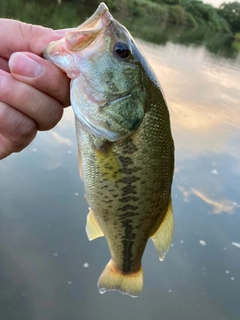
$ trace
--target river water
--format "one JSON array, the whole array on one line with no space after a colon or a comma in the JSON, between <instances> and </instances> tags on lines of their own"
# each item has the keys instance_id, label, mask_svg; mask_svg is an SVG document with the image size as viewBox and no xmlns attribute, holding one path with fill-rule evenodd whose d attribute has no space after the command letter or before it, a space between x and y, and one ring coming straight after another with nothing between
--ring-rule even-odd
<instances>
[{"instance_id":1,"label":"river water","mask_svg":"<svg viewBox=\"0 0 240 320\"><path fill-rule=\"evenodd\" d=\"M96 286L97 280L109 258L109 253L104 237L89 243L85 231L85 224L88 208L84 198L84 190L78 174L77 153L73 113L70 107L66 110L62 121L50 132L41 132L30 146L19 154L14 154L0 162L0 320L27 320L126 319L151 320L160 319L183 320L240 320L240 106L240 58L222 34L217 36L222 39L214 43L203 38L194 38L190 42L186 31L175 31L168 39L163 31L157 40L155 25L154 32L145 32L152 42L138 38L139 34L135 30L136 41L146 56L157 75L164 90L170 111L172 131L176 149L176 165L172 191L175 220L175 231L172 245L164 262L159 262L153 243L148 243L143 259L144 277L144 289L140 298L134 299L116 292L100 295ZM5 16L20 18L9 13L5 10ZM32 22L36 22L33 9Z\"/></svg>"}]
</instances>

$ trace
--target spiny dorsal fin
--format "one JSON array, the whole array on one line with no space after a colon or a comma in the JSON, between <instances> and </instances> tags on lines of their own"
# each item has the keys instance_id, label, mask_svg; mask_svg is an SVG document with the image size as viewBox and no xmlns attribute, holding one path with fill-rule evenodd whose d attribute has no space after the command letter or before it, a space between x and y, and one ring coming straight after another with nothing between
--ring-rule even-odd
<instances>
[{"instance_id":1,"label":"spiny dorsal fin","mask_svg":"<svg viewBox=\"0 0 240 320\"><path fill-rule=\"evenodd\" d=\"M86 232L89 240L91 241L92 240L96 239L96 238L104 236L104 235L94 215L94 214L90 207L89 210L89 212L87 216Z\"/></svg>"},{"instance_id":2,"label":"spiny dorsal fin","mask_svg":"<svg viewBox=\"0 0 240 320\"><path fill-rule=\"evenodd\" d=\"M151 237L151 238L158 253L159 257L160 260L163 261L168 250L171 244L172 238L173 237L174 221L171 201L170 201L167 212L162 222L159 227L156 231Z\"/></svg>"}]
</instances>

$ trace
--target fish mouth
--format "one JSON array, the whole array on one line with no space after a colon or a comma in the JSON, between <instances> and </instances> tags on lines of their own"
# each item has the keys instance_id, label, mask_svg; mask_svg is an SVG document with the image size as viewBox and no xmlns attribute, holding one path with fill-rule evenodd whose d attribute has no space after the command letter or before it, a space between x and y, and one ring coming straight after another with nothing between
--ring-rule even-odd
<instances>
[{"instance_id":1,"label":"fish mouth","mask_svg":"<svg viewBox=\"0 0 240 320\"><path fill-rule=\"evenodd\" d=\"M114 19L110 13L108 8L105 3L101 3L93 15L80 25L76 29L68 31L63 38L57 41L52 42L43 50L42 55L47 59L57 64L60 68L66 72L64 64L65 62L62 57L67 56L73 51L80 51L87 47L92 42L98 37L99 33L112 23ZM70 61L73 62L73 59Z\"/></svg>"},{"instance_id":2,"label":"fish mouth","mask_svg":"<svg viewBox=\"0 0 240 320\"><path fill-rule=\"evenodd\" d=\"M97 9L91 17L90 17L78 27L78 29L86 31L90 31L102 29L103 28L110 24L113 19L112 15L110 13L108 8L105 3L101 2Z\"/></svg>"},{"instance_id":3,"label":"fish mouth","mask_svg":"<svg viewBox=\"0 0 240 320\"><path fill-rule=\"evenodd\" d=\"M89 18L74 30L70 31L65 34L65 40L67 49L74 51L80 51L89 46L98 36L101 31L106 29L112 22L114 20L109 11L105 3L101 3L95 13Z\"/></svg>"}]
</instances>

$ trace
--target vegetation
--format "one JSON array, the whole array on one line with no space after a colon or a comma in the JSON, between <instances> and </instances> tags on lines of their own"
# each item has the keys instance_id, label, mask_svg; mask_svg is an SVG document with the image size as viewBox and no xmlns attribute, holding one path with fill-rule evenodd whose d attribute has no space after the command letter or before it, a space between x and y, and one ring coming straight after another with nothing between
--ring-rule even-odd
<instances>
[{"instance_id":1,"label":"vegetation","mask_svg":"<svg viewBox=\"0 0 240 320\"><path fill-rule=\"evenodd\" d=\"M227 21L232 32L235 33L240 32L240 3L236 1L235 2L229 3L223 3L218 10L218 14L222 17Z\"/></svg>"},{"instance_id":2,"label":"vegetation","mask_svg":"<svg viewBox=\"0 0 240 320\"><path fill-rule=\"evenodd\" d=\"M218 9L212 6L204 3L200 0L109 0L105 0L111 11L114 11L123 16L129 18L134 17L143 18L160 23L161 22L168 22L182 26L189 26L193 28L201 28L208 29L215 32L220 32L232 35L240 32L240 3L236 1L229 3L223 3ZM17 17L28 22L28 15L34 14L36 18L35 23L57 27L70 27L75 25L75 20L80 20L81 16L80 4L83 4L89 8L89 15L93 12L92 6L96 7L102 0L42 0L39 2L36 0L8 0L5 5L0 6L0 13L2 17L10 16ZM62 17L61 21L58 17Z\"/></svg>"},{"instance_id":3,"label":"vegetation","mask_svg":"<svg viewBox=\"0 0 240 320\"><path fill-rule=\"evenodd\" d=\"M191 14L199 26L207 26L212 30L214 31L230 33L231 32L229 26L227 22L223 17L218 14L218 10L210 5L208 4L204 4L202 1L198 0L191 1L185 0L183 0L182 3L183 8L190 14Z\"/></svg>"},{"instance_id":4,"label":"vegetation","mask_svg":"<svg viewBox=\"0 0 240 320\"><path fill-rule=\"evenodd\" d=\"M239 10L240 4L237 2L223 4L217 9L196 0L120 0L105 0L111 11L114 11L114 17L126 26L134 36L158 44L166 44L168 41L185 44L193 44L196 46L204 44L209 51L215 54L230 58L235 58L240 50L240 31ZM50 27L55 29L62 28L75 27L92 14L101 0L70 0L66 1L62 0L59 5L59 0L7 0L0 8L0 17L19 19L23 21ZM214 31L221 31L234 36L228 37L224 37L218 32ZM197 5L195 9L192 2ZM82 5L78 3L82 1ZM209 12L205 10L207 7Z\"/></svg>"},{"instance_id":5,"label":"vegetation","mask_svg":"<svg viewBox=\"0 0 240 320\"><path fill-rule=\"evenodd\" d=\"M121 0L123 1L115 0L105 0L106 4L110 7L111 10L120 12L126 15L131 16L150 18L157 21L168 21L168 22L180 25L188 25L195 28L198 27L206 27L215 32L220 32L229 34L233 34L240 31L240 3L236 1L231 3L223 3L218 9L208 4L204 3L200 0ZM74 2L81 1L86 4L91 5L98 5L102 0L71 0Z\"/></svg>"},{"instance_id":6,"label":"vegetation","mask_svg":"<svg viewBox=\"0 0 240 320\"><path fill-rule=\"evenodd\" d=\"M240 33L238 33L235 35L235 39L232 44L233 49L238 50L236 51L240 52Z\"/></svg>"}]
</instances>

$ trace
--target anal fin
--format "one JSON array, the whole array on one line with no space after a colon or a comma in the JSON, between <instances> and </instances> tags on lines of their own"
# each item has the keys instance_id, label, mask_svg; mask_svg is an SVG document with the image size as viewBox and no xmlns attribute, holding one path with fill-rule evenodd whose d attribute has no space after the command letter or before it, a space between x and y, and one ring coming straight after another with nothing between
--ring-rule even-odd
<instances>
[{"instance_id":1,"label":"anal fin","mask_svg":"<svg viewBox=\"0 0 240 320\"><path fill-rule=\"evenodd\" d=\"M89 212L87 216L86 232L89 240L91 241L92 240L96 239L96 238L104 236L104 235L97 221L91 208L89 208Z\"/></svg>"},{"instance_id":2,"label":"anal fin","mask_svg":"<svg viewBox=\"0 0 240 320\"><path fill-rule=\"evenodd\" d=\"M160 260L163 261L168 250L171 244L172 238L173 237L174 223L173 213L171 200L170 200L167 212L166 213L164 218L159 227L156 231L151 237L155 247L157 250L159 257Z\"/></svg>"}]
</instances>

